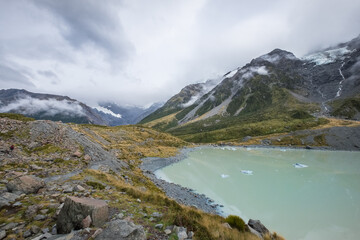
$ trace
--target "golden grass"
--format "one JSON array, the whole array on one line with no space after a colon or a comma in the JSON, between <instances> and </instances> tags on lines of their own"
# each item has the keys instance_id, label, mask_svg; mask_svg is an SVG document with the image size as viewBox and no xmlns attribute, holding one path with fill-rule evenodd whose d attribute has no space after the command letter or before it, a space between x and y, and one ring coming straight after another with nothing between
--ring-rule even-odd
<instances>
[{"instance_id":1,"label":"golden grass","mask_svg":"<svg viewBox=\"0 0 360 240\"><path fill-rule=\"evenodd\" d=\"M138 184L131 185L121 180L115 175L95 170L85 170L84 172L72 178L75 180L79 180L91 176L96 181L101 182L116 189L111 194L104 191L99 191L93 196L104 198L110 200L110 205L114 207L132 208L136 214L137 210L133 207L136 203L140 209L154 209L162 212L163 214L161 221L165 226L174 224L183 226L195 232L194 239L208 239L231 240L258 240L259 238L255 235L249 232L241 232L235 229L230 229L224 226L225 220L223 217L206 213L191 207L180 205L173 200L168 198L164 193L158 190L154 192L151 186L152 183L144 177L144 181ZM134 222L143 222L143 216L134 214ZM139 188L142 185L151 190L144 191ZM119 192L125 192L127 195L119 195ZM273 239L283 240L283 238L278 237ZM141 203L134 200L140 199Z\"/></svg>"},{"instance_id":2,"label":"golden grass","mask_svg":"<svg viewBox=\"0 0 360 240\"><path fill-rule=\"evenodd\" d=\"M144 126L149 127L154 127L156 125L161 124L165 124L169 123L175 119L176 113L177 115L180 111L174 113L163 117L152 121L145 124L144 125Z\"/></svg>"}]
</instances>

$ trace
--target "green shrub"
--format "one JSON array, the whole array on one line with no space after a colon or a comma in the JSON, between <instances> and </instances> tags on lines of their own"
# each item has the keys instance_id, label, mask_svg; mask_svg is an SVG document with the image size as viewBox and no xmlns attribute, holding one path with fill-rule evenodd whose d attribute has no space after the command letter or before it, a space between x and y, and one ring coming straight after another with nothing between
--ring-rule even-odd
<instances>
[{"instance_id":1,"label":"green shrub","mask_svg":"<svg viewBox=\"0 0 360 240\"><path fill-rule=\"evenodd\" d=\"M237 229L242 232L248 231L249 230L247 225L245 223L241 218L235 215L229 215L225 220L230 226Z\"/></svg>"},{"instance_id":2,"label":"green shrub","mask_svg":"<svg viewBox=\"0 0 360 240\"><path fill-rule=\"evenodd\" d=\"M105 186L102 184L98 182L91 181L87 181L86 183L87 185L99 190L101 190L105 189Z\"/></svg>"}]
</instances>

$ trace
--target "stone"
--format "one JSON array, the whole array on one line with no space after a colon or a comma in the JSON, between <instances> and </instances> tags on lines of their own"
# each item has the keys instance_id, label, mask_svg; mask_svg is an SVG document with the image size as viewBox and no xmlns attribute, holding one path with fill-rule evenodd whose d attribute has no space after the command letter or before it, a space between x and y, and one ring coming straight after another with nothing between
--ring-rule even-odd
<instances>
[{"instance_id":1,"label":"stone","mask_svg":"<svg viewBox=\"0 0 360 240\"><path fill-rule=\"evenodd\" d=\"M230 223L223 223L222 225L226 228L231 229L233 228L228 224Z\"/></svg>"},{"instance_id":2,"label":"stone","mask_svg":"<svg viewBox=\"0 0 360 240\"><path fill-rule=\"evenodd\" d=\"M30 229L33 234L36 234L40 232L41 231L40 227L39 227L35 225L33 225L33 227L32 225Z\"/></svg>"},{"instance_id":3,"label":"stone","mask_svg":"<svg viewBox=\"0 0 360 240\"><path fill-rule=\"evenodd\" d=\"M20 202L16 202L11 206L15 207L22 206L22 203Z\"/></svg>"},{"instance_id":4,"label":"stone","mask_svg":"<svg viewBox=\"0 0 360 240\"><path fill-rule=\"evenodd\" d=\"M91 237L93 239L94 239L100 234L103 232L103 229L99 228L100 229L97 229Z\"/></svg>"},{"instance_id":5,"label":"stone","mask_svg":"<svg viewBox=\"0 0 360 240\"><path fill-rule=\"evenodd\" d=\"M146 234L143 227L139 225L136 225L132 222L124 220L115 220L110 222L107 226L95 239L100 240L111 240L115 239L120 240L145 240L146 238Z\"/></svg>"},{"instance_id":6,"label":"stone","mask_svg":"<svg viewBox=\"0 0 360 240\"><path fill-rule=\"evenodd\" d=\"M0 240L4 239L7 235L5 230L1 230L3 231L0 231Z\"/></svg>"},{"instance_id":7,"label":"stone","mask_svg":"<svg viewBox=\"0 0 360 240\"><path fill-rule=\"evenodd\" d=\"M166 235L169 235L173 232L169 229L165 229L164 232Z\"/></svg>"},{"instance_id":8,"label":"stone","mask_svg":"<svg viewBox=\"0 0 360 240\"><path fill-rule=\"evenodd\" d=\"M2 230L8 230L16 228L16 227L20 224L16 223L10 222L12 223L9 223L3 227L2 226Z\"/></svg>"},{"instance_id":9,"label":"stone","mask_svg":"<svg viewBox=\"0 0 360 240\"><path fill-rule=\"evenodd\" d=\"M46 216L44 215L38 214L40 215L36 215L34 218L35 221L41 221L46 219Z\"/></svg>"},{"instance_id":10,"label":"stone","mask_svg":"<svg viewBox=\"0 0 360 240\"><path fill-rule=\"evenodd\" d=\"M75 190L74 189L73 187L69 185L66 185L62 187L63 189L63 193L71 193Z\"/></svg>"},{"instance_id":11,"label":"stone","mask_svg":"<svg viewBox=\"0 0 360 240\"><path fill-rule=\"evenodd\" d=\"M12 202L15 202L20 196L16 194L7 192L5 192L0 195L0 208L4 207L5 206L10 206L11 201Z\"/></svg>"},{"instance_id":12,"label":"stone","mask_svg":"<svg viewBox=\"0 0 360 240\"><path fill-rule=\"evenodd\" d=\"M96 227L102 226L108 218L109 213L108 206L105 201L101 200L94 199L88 198L68 197L65 202L58 216L57 223L57 230L59 234L69 233L73 229L77 230L82 228L82 220L90 215L92 221L92 225Z\"/></svg>"},{"instance_id":13,"label":"stone","mask_svg":"<svg viewBox=\"0 0 360 240\"><path fill-rule=\"evenodd\" d=\"M49 210L50 209L43 209L39 211L41 212L39 213L46 214L47 214Z\"/></svg>"},{"instance_id":14,"label":"stone","mask_svg":"<svg viewBox=\"0 0 360 240\"><path fill-rule=\"evenodd\" d=\"M157 224L156 223L155 228L160 229L161 229L163 228L163 224Z\"/></svg>"},{"instance_id":15,"label":"stone","mask_svg":"<svg viewBox=\"0 0 360 240\"><path fill-rule=\"evenodd\" d=\"M91 159L91 158L87 153L84 157L85 162L86 161L90 161Z\"/></svg>"},{"instance_id":16,"label":"stone","mask_svg":"<svg viewBox=\"0 0 360 240\"><path fill-rule=\"evenodd\" d=\"M154 212L154 214L153 212L151 216L154 217L158 218L162 217L162 214L158 212Z\"/></svg>"},{"instance_id":17,"label":"stone","mask_svg":"<svg viewBox=\"0 0 360 240\"><path fill-rule=\"evenodd\" d=\"M82 220L82 228L85 228L83 229L88 228L89 228L91 224L92 221L90 215L87 216L87 217Z\"/></svg>"},{"instance_id":18,"label":"stone","mask_svg":"<svg viewBox=\"0 0 360 240\"><path fill-rule=\"evenodd\" d=\"M25 217L29 219L35 216L40 207L39 205L30 205L25 212Z\"/></svg>"},{"instance_id":19,"label":"stone","mask_svg":"<svg viewBox=\"0 0 360 240\"><path fill-rule=\"evenodd\" d=\"M268 229L262 224L260 220L256 220L250 219L248 222L248 226L249 226L253 229L259 233L263 236L265 236L265 235L270 233Z\"/></svg>"},{"instance_id":20,"label":"stone","mask_svg":"<svg viewBox=\"0 0 360 240\"><path fill-rule=\"evenodd\" d=\"M188 236L186 232L187 231L181 231L177 233L177 236L179 240L184 240L188 238Z\"/></svg>"},{"instance_id":21,"label":"stone","mask_svg":"<svg viewBox=\"0 0 360 240\"><path fill-rule=\"evenodd\" d=\"M7 183L6 186L9 192L18 192L28 194L33 193L37 193L39 189L45 187L45 184L43 180L37 177L29 175L24 175L15 178Z\"/></svg>"},{"instance_id":22,"label":"stone","mask_svg":"<svg viewBox=\"0 0 360 240\"><path fill-rule=\"evenodd\" d=\"M74 189L76 190L74 191L78 191L81 192L85 191L85 188L80 185L76 185Z\"/></svg>"},{"instance_id":23,"label":"stone","mask_svg":"<svg viewBox=\"0 0 360 240\"><path fill-rule=\"evenodd\" d=\"M193 231L189 231L188 234L188 238L191 239L194 237L194 232Z\"/></svg>"},{"instance_id":24,"label":"stone","mask_svg":"<svg viewBox=\"0 0 360 240\"><path fill-rule=\"evenodd\" d=\"M79 150L75 151L72 155L75 157L78 157L79 158L83 155L81 151Z\"/></svg>"},{"instance_id":25,"label":"stone","mask_svg":"<svg viewBox=\"0 0 360 240\"><path fill-rule=\"evenodd\" d=\"M120 219L124 218L124 214L123 213L119 213L119 215L118 213L116 217L119 219Z\"/></svg>"},{"instance_id":26,"label":"stone","mask_svg":"<svg viewBox=\"0 0 360 240\"><path fill-rule=\"evenodd\" d=\"M30 230L26 230L23 234L24 235L22 236L26 238L31 236L32 234Z\"/></svg>"}]
</instances>

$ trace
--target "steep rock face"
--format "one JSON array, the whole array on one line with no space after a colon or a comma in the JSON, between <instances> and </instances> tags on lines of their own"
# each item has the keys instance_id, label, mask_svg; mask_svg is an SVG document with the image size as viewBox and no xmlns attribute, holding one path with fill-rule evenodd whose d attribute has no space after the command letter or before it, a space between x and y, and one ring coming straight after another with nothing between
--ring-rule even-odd
<instances>
[{"instance_id":1,"label":"steep rock face","mask_svg":"<svg viewBox=\"0 0 360 240\"><path fill-rule=\"evenodd\" d=\"M349 42L341 44L325 50L311 54L302 58L297 58L293 53L278 49L274 50L253 60L249 63L225 75L222 81L212 89L188 105L184 105L185 96L193 94L189 89L197 89L192 85L187 86L178 94L173 97L160 109L140 122L145 123L153 121L173 113L178 112L174 117L165 124L158 124L154 126L162 130L174 129L188 123L200 122L209 119L215 119L215 123L219 126L224 118L229 119L257 113L263 113L268 109L275 108L280 112L289 112L300 109L316 116L335 116L356 119L360 116L360 37Z\"/></svg>"},{"instance_id":2,"label":"steep rock face","mask_svg":"<svg viewBox=\"0 0 360 240\"><path fill-rule=\"evenodd\" d=\"M19 113L36 119L68 122L81 123L89 123L101 125L105 125L108 123L102 119L102 117L95 112L88 106L78 101L65 96L47 94L33 93L25 90L13 89L9 89L5 90L0 90L0 112L6 112Z\"/></svg>"}]
</instances>

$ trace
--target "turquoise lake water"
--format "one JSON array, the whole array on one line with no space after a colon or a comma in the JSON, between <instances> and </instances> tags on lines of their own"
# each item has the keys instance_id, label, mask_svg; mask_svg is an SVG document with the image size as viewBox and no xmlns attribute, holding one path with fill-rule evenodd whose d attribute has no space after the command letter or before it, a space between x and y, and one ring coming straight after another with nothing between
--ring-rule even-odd
<instances>
[{"instance_id":1,"label":"turquoise lake water","mask_svg":"<svg viewBox=\"0 0 360 240\"><path fill-rule=\"evenodd\" d=\"M195 149L189 153L187 158L177 163L156 171L158 177L193 189L197 192L205 194L219 204L223 205L224 214L235 214L241 216L246 222L249 218L261 220L271 231L276 231L289 240L352 240L360 238L360 152L307 150L259 148L209 147Z\"/></svg>"}]
</instances>

